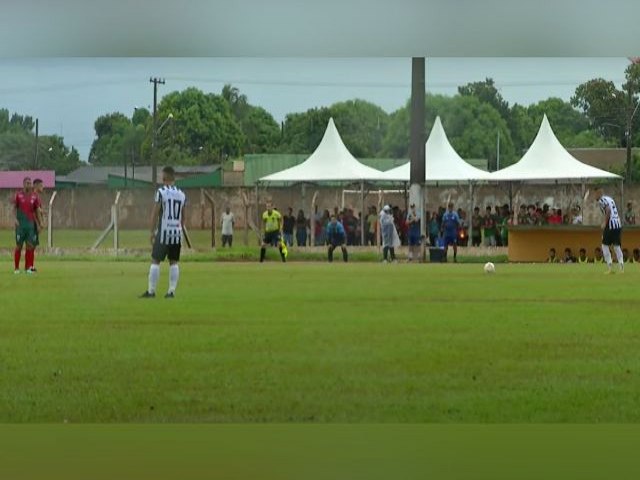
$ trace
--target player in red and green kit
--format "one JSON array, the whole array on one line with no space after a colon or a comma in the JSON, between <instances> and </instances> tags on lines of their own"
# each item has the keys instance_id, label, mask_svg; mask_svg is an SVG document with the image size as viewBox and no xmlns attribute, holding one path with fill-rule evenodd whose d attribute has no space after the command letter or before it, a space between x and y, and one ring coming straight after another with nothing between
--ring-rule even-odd
<instances>
[{"instance_id":1,"label":"player in red and green kit","mask_svg":"<svg viewBox=\"0 0 640 480\"><path fill-rule=\"evenodd\" d=\"M14 201L16 216L15 224L16 230L16 247L14 254L15 274L21 273L19 269L22 247L26 242L25 263L25 271L33 274L34 251L37 241L36 223L40 220L39 214L40 204L39 197L33 194L31 179L27 177L23 181L23 190L17 192Z\"/></svg>"},{"instance_id":2,"label":"player in red and green kit","mask_svg":"<svg viewBox=\"0 0 640 480\"><path fill-rule=\"evenodd\" d=\"M34 247L36 247L39 245L40 233L42 232L44 224L42 205L39 195L44 192L44 187L43 180L37 178L33 180L33 191L32 195L36 197L38 206L36 213L36 237ZM35 248L34 250L34 257L31 263L31 272L34 273L36 272L35 263Z\"/></svg>"}]
</instances>

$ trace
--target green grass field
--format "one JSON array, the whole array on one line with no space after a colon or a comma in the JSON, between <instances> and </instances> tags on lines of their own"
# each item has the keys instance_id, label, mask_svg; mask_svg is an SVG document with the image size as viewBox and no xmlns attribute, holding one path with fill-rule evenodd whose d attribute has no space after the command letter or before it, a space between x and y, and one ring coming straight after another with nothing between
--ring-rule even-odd
<instances>
[{"instance_id":1,"label":"green grass field","mask_svg":"<svg viewBox=\"0 0 640 480\"><path fill-rule=\"evenodd\" d=\"M603 276L601 265L498 265L496 275L484 275L481 265L413 265L289 263L183 263L177 299L144 300L136 298L146 287L147 265L143 262L40 261L37 276L14 275L8 263L0 273L3 310L0 326L0 422L600 422L640 422L640 370L637 285L640 278L638 265L629 265L624 275ZM161 293L166 289L168 270L165 264L161 278Z\"/></svg>"}]
</instances>

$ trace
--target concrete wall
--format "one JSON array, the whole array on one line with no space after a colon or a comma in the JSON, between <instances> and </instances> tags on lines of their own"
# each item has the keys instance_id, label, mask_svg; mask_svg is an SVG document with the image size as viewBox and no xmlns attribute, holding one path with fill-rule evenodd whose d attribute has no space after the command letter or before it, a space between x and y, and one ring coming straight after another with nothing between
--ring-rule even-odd
<instances>
[{"instance_id":1,"label":"concrete wall","mask_svg":"<svg viewBox=\"0 0 640 480\"><path fill-rule=\"evenodd\" d=\"M117 193L104 187L83 187L59 191L53 208L54 228L103 229L109 224L111 206ZM318 206L320 210L342 206L343 188L325 188L306 185L287 188L259 188L259 212L263 211L266 197L272 197L275 205L283 212L290 206L296 211L301 208L309 215L312 197L318 191ZM511 195L514 205L533 203L537 201L562 208L564 212L571 204L581 203L582 195L581 186L545 185L525 185L513 188ZM141 189L122 190L119 208L120 224L122 228L147 228L153 201L153 190ZM255 223L256 219L255 201L256 193L254 188L237 187L206 190L214 199L217 220L227 204L236 216L238 228L245 228L245 211L242 194L246 195L250 207L249 214ZM432 210L450 200L458 207L469 210L469 188L465 185L446 187L442 186L426 188L426 210ZM186 191L189 204L187 223L191 229L211 228L211 207L200 189L190 189ZM509 203L510 193L507 186L482 186L475 189L476 204L483 210L486 205ZM12 201L15 191L3 190L0 194L0 228L13 228L15 218ZM387 193L381 199L376 191L366 195L365 205L377 205L381 201L404 208L405 202L403 192ZM584 207L585 224L599 224L602 217L591 194ZM630 200L640 207L640 186L625 188L625 203ZM625 208L621 201L619 183L607 186L605 191L617 201L621 215ZM345 194L345 205L360 211L360 193ZM50 192L46 192L42 199L47 211Z\"/></svg>"}]
</instances>

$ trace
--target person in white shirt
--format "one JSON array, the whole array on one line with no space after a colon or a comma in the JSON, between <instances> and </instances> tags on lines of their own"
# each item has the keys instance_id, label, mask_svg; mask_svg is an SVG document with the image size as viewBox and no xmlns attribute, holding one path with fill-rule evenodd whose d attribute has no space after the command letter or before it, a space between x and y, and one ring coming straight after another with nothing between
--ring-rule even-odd
<instances>
[{"instance_id":1,"label":"person in white shirt","mask_svg":"<svg viewBox=\"0 0 640 480\"><path fill-rule=\"evenodd\" d=\"M582 224L583 222L583 218L580 212L580 210L581 210L579 206L575 206L573 209L572 214L573 212L572 219L572 224L576 225L578 224Z\"/></svg>"},{"instance_id":2,"label":"person in white shirt","mask_svg":"<svg viewBox=\"0 0 640 480\"><path fill-rule=\"evenodd\" d=\"M228 243L228 247L232 247L233 235L233 229L235 221L233 213L230 212L230 208L228 205L222 215L221 225L222 227L222 245L223 249Z\"/></svg>"}]
</instances>

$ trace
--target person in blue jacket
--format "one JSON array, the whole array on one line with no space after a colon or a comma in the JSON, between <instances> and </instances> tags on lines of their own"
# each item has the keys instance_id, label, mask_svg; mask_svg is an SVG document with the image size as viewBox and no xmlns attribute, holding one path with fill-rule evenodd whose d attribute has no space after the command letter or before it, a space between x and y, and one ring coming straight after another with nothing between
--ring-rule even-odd
<instances>
[{"instance_id":1,"label":"person in blue jacket","mask_svg":"<svg viewBox=\"0 0 640 480\"><path fill-rule=\"evenodd\" d=\"M344 263L348 261L348 255L346 247L346 234L342 223L338 222L335 214L332 214L326 228L326 236L328 248L328 261L333 262L333 252L337 246L341 247Z\"/></svg>"}]
</instances>

